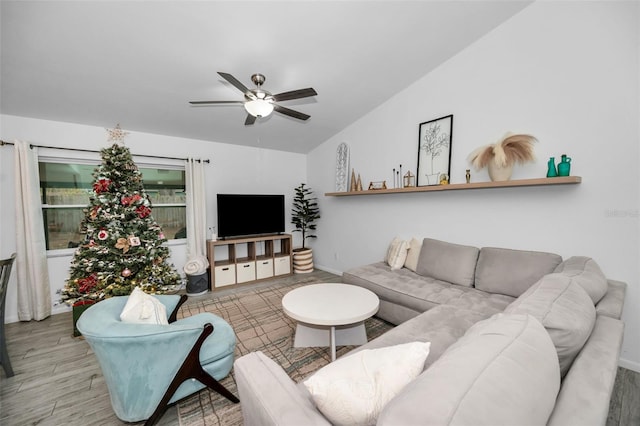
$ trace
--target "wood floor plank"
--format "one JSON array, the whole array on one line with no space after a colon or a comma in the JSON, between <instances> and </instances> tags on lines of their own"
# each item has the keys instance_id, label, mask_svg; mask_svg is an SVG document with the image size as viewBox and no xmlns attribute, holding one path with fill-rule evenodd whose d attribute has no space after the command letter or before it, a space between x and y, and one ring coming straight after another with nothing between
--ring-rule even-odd
<instances>
[{"instance_id":1,"label":"wood floor plank","mask_svg":"<svg viewBox=\"0 0 640 426\"><path fill-rule=\"evenodd\" d=\"M618 368L611 399L610 400L609 411L606 423L606 426L618 426L620 423L620 416L623 394L623 377L625 374L625 370L619 367Z\"/></svg>"},{"instance_id":2,"label":"wood floor plank","mask_svg":"<svg viewBox=\"0 0 640 426\"><path fill-rule=\"evenodd\" d=\"M640 374L626 369L622 377L622 403L620 409L620 425L632 425L636 426L640 425Z\"/></svg>"}]
</instances>

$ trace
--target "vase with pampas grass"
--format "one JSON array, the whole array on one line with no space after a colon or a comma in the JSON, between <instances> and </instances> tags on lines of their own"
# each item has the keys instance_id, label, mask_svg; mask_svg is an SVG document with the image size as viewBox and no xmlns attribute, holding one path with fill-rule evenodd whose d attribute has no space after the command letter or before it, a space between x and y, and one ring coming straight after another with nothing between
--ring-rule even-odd
<instances>
[{"instance_id":1,"label":"vase with pampas grass","mask_svg":"<svg viewBox=\"0 0 640 426\"><path fill-rule=\"evenodd\" d=\"M469 155L468 160L474 167L477 171L487 166L490 177L492 181L505 181L510 179L512 174L514 164L531 162L535 160L534 149L534 143L538 141L535 137L525 134L507 134L503 139L496 143L478 148Z\"/></svg>"}]
</instances>

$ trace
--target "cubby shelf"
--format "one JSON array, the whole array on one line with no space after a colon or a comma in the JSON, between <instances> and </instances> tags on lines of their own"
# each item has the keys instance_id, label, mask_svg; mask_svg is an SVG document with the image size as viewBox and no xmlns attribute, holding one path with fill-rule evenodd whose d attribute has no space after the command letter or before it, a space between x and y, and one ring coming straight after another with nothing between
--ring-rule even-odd
<instances>
[{"instance_id":1,"label":"cubby shelf","mask_svg":"<svg viewBox=\"0 0 640 426\"><path fill-rule=\"evenodd\" d=\"M414 187L391 189L372 190L325 193L325 196L342 196L373 195L424 192L461 190L514 187L537 186L558 185L577 184L581 183L582 178L578 176L568 176L564 177L542 178L500 181L501 182L488 182L466 183Z\"/></svg>"},{"instance_id":2,"label":"cubby shelf","mask_svg":"<svg viewBox=\"0 0 640 426\"><path fill-rule=\"evenodd\" d=\"M288 234L272 235L219 240L207 240L207 255L210 265L210 289L214 290L233 285L254 282L279 276L292 275L292 236ZM220 248L226 255L221 258L216 256L216 248ZM257 245L262 247L263 254L257 255ZM236 256L240 250L247 253L243 257Z\"/></svg>"}]
</instances>

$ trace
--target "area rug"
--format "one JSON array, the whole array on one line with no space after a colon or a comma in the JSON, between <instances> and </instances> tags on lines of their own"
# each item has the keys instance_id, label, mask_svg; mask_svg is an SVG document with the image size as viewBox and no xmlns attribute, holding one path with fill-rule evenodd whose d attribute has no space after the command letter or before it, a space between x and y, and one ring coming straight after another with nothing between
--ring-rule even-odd
<instances>
[{"instance_id":1,"label":"area rug","mask_svg":"<svg viewBox=\"0 0 640 426\"><path fill-rule=\"evenodd\" d=\"M211 312L223 318L231 324L237 336L236 358L253 351L261 351L281 365L291 378L297 382L330 362L329 348L293 348L293 342L296 323L284 314L281 304L282 297L289 291L299 286L320 282L318 278L310 277L297 280L295 284L285 282L262 288L231 294L210 300L189 302L182 308L179 316L186 317L202 312ZM243 425L240 404L234 404L215 392L206 389L178 403L179 425L184 426ZM390 329L392 325L376 318L370 318L365 323L369 341ZM220 382L234 394L238 395L233 370L231 374ZM353 346L342 346L337 349L338 357L353 349Z\"/></svg>"}]
</instances>

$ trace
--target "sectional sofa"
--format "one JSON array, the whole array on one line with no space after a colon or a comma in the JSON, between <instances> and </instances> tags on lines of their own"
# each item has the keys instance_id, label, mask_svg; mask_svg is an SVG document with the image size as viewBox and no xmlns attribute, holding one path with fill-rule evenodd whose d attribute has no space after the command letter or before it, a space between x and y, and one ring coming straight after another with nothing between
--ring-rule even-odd
<instances>
[{"instance_id":1,"label":"sectional sofa","mask_svg":"<svg viewBox=\"0 0 640 426\"><path fill-rule=\"evenodd\" d=\"M392 379L407 372L394 373L400 362L384 364L386 370L371 373L375 367L367 363L385 350L402 350L411 342L430 342L426 359L419 362L419 371L383 403L368 407L364 417L347 417L359 401L341 393L344 383L330 383L324 395L311 384L325 380L326 373L321 370L299 384L293 383L280 367L261 353L253 353L240 358L235 362L235 372L245 424L280 425L294 424L471 425L492 424L605 425L623 336L622 312L626 286L623 282L607 279L595 261L587 257L572 257L565 260L552 253L486 247L481 249L427 238L408 242L395 240L389 248L385 261L355 268L343 273L343 282L364 287L376 293L380 299L379 317L396 325L392 330L354 350L331 365L333 374L352 357L360 357L367 375ZM352 389L355 382L368 400L376 400L385 383L368 382L360 377L350 378L352 371L345 369L344 376ZM329 405L334 392L342 399Z\"/></svg>"}]
</instances>

